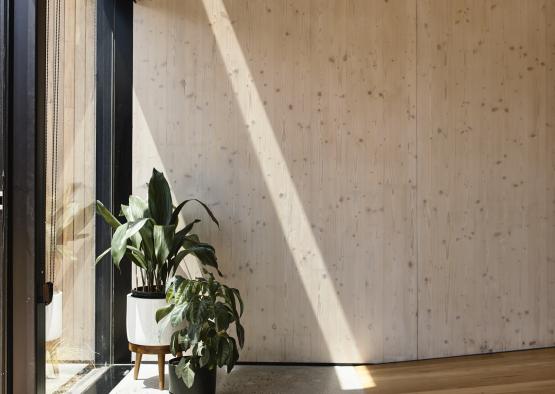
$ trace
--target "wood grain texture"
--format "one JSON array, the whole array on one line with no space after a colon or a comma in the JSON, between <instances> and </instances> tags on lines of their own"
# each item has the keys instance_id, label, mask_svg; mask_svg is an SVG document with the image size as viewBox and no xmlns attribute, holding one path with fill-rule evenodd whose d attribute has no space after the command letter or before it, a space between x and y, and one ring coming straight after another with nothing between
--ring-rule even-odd
<instances>
[{"instance_id":1,"label":"wood grain texture","mask_svg":"<svg viewBox=\"0 0 555 394\"><path fill-rule=\"evenodd\" d=\"M198 232L216 246L227 281L241 290L246 301L247 346L241 357L245 361L375 362L446 356L554 345L555 305L555 153L554 0L506 1L429 0L369 1L302 0L296 1L140 0L134 8L134 95L133 190L142 196L153 165L166 173L178 200L196 196L211 205L223 224L220 232L205 223ZM203 214L198 211L184 216L188 220Z\"/></svg>"},{"instance_id":2,"label":"wood grain texture","mask_svg":"<svg viewBox=\"0 0 555 394\"><path fill-rule=\"evenodd\" d=\"M47 253L47 280L54 278L55 289L63 292L63 318L62 337L57 356L61 361L94 361L94 295L95 277L94 252L95 150L95 36L96 32L95 23L96 2L92 0L65 0L59 14L60 22L60 72L58 119L60 126L58 133L58 155L56 216L57 226L54 277L49 264L50 253ZM46 205L47 209L46 250L50 251L50 230L52 198L53 132L54 109L53 93L55 36L53 28L56 14L55 2L50 2L50 16L49 49L50 59L48 73L49 84L48 93L47 190Z\"/></svg>"},{"instance_id":3,"label":"wood grain texture","mask_svg":"<svg viewBox=\"0 0 555 394\"><path fill-rule=\"evenodd\" d=\"M553 299L555 280L553 263L554 192L555 184L553 130L548 119L553 119L553 110L548 108L555 86L553 75L553 34L549 34L554 2L548 1L418 1L418 203L419 275L419 358L478 353L555 345Z\"/></svg>"},{"instance_id":4,"label":"wood grain texture","mask_svg":"<svg viewBox=\"0 0 555 394\"><path fill-rule=\"evenodd\" d=\"M416 245L414 229L416 207L415 186L415 98L415 1L349 1L204 1L141 1L135 6L134 95L134 190L145 195L144 185L154 165L167 173L178 201L193 196L208 202L222 222L221 231L202 226L202 235L216 245L226 279L241 290L246 302L245 324L248 337L242 360L256 361L373 362L416 358ZM241 55L248 66L241 68ZM226 30L219 39L216 32Z\"/></svg>"},{"instance_id":5,"label":"wood grain texture","mask_svg":"<svg viewBox=\"0 0 555 394\"><path fill-rule=\"evenodd\" d=\"M355 366L358 377L370 376L375 386L361 392L384 394L409 393L473 394L478 393L490 394L525 393L550 393L555 392L555 349L543 349L505 353L451 358L398 363L374 366Z\"/></svg>"}]
</instances>

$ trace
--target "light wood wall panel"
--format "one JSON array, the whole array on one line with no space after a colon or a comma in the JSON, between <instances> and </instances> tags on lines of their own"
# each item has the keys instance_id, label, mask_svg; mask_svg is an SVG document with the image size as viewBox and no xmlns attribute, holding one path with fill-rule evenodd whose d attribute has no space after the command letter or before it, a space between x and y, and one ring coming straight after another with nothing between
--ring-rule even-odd
<instances>
[{"instance_id":1,"label":"light wood wall panel","mask_svg":"<svg viewBox=\"0 0 555 394\"><path fill-rule=\"evenodd\" d=\"M143 195L153 165L168 175L177 200L197 196L211 205L221 220L223 228L201 227L201 235L216 245L227 281L240 288L246 300L247 345L241 359L250 361L379 362L555 345L555 140L555 53L554 0L452 1L311 0L291 1L139 0L134 9L134 191ZM333 323L344 318L348 327Z\"/></svg>"},{"instance_id":2,"label":"light wood wall panel","mask_svg":"<svg viewBox=\"0 0 555 394\"><path fill-rule=\"evenodd\" d=\"M419 250L419 357L424 358L548 346L555 345L553 299L555 284L553 236L555 199L553 100L555 81L553 73L553 1L455 1L418 1L418 228Z\"/></svg>"},{"instance_id":3,"label":"light wood wall panel","mask_svg":"<svg viewBox=\"0 0 555 394\"><path fill-rule=\"evenodd\" d=\"M63 293L63 314L62 337L57 356L60 361L94 361L94 327L95 252L94 235L95 168L95 107L96 91L95 86L96 0L67 0L61 3L59 39L60 72L58 118L59 124L57 150L58 155L56 193L56 242L55 263L52 271L49 263L51 210L53 197L52 180L52 171L54 152L54 74L54 51L56 39L53 28L57 11L55 2L50 2L48 89L47 158L47 194L46 198L47 216L46 241L47 259L47 280L54 279L55 289Z\"/></svg>"},{"instance_id":4,"label":"light wood wall panel","mask_svg":"<svg viewBox=\"0 0 555 394\"><path fill-rule=\"evenodd\" d=\"M246 301L245 325L248 337L242 360L260 361L375 362L416 358L416 242L414 229L416 209L415 184L416 179L415 108L416 99L415 22L415 1L222 1L142 0L135 5L134 58L134 190L145 195L144 185L154 165L166 173L179 200L195 196L211 205L223 224L220 232L205 226L201 234L216 245L227 281L240 288Z\"/></svg>"}]
</instances>

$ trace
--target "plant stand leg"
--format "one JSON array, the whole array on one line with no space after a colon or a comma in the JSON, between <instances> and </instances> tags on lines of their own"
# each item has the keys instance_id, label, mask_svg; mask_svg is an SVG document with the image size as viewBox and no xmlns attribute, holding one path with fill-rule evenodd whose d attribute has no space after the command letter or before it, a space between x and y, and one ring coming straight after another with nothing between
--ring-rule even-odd
<instances>
[{"instance_id":1,"label":"plant stand leg","mask_svg":"<svg viewBox=\"0 0 555 394\"><path fill-rule=\"evenodd\" d=\"M136 352L136 359L134 367L134 380L137 380L138 378L139 371L142 357L142 353L138 352Z\"/></svg>"},{"instance_id":2,"label":"plant stand leg","mask_svg":"<svg viewBox=\"0 0 555 394\"><path fill-rule=\"evenodd\" d=\"M165 354L158 354L158 362L159 382L159 389L162 390L164 389L164 384L165 374L164 370L165 364Z\"/></svg>"},{"instance_id":3,"label":"plant stand leg","mask_svg":"<svg viewBox=\"0 0 555 394\"><path fill-rule=\"evenodd\" d=\"M134 370L134 374L135 380L137 380L142 356L144 354L157 355L158 359L159 385L160 390L164 390L165 372L164 374L165 366L165 355L170 353L170 346L166 345L156 345L152 346L146 345L140 345L129 343L129 351L136 353L136 360Z\"/></svg>"}]
</instances>

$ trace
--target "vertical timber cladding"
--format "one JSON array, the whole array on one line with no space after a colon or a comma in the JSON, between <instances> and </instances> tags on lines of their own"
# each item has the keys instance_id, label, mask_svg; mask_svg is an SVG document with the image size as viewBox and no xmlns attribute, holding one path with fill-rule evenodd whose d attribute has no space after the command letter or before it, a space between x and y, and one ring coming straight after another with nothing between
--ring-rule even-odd
<instances>
[{"instance_id":1,"label":"vertical timber cladding","mask_svg":"<svg viewBox=\"0 0 555 394\"><path fill-rule=\"evenodd\" d=\"M248 336L242 361L340 362L378 362L416 358L416 242L414 225L416 216L415 23L415 1L226 1L140 0L134 7L134 190L146 196L144 185L154 165L166 173L179 200L194 196L208 202L223 224L220 231L206 224L200 233L216 246L226 279L241 290L246 301L245 326Z\"/></svg>"},{"instance_id":2,"label":"vertical timber cladding","mask_svg":"<svg viewBox=\"0 0 555 394\"><path fill-rule=\"evenodd\" d=\"M419 357L423 358L549 346L555 345L555 249L554 244L555 208L555 141L554 102L555 82L553 69L555 56L554 1L418 1L418 133Z\"/></svg>"},{"instance_id":3,"label":"vertical timber cladding","mask_svg":"<svg viewBox=\"0 0 555 394\"><path fill-rule=\"evenodd\" d=\"M144 185L154 165L166 173L179 200L195 196L211 204L223 224L219 231L204 223L198 232L216 246L227 281L240 288L247 303L244 361L380 362L552 345L555 314L554 226L555 222L554 59L554 1L319 1L139 0L134 10L134 98L133 181L135 193L146 193Z\"/></svg>"},{"instance_id":4,"label":"vertical timber cladding","mask_svg":"<svg viewBox=\"0 0 555 394\"><path fill-rule=\"evenodd\" d=\"M96 0L65 0L59 12L60 31L56 37L54 33L54 21L57 13L56 2L50 2L48 44L50 55L47 110L48 114L47 137L46 205L47 209L46 240L47 255L49 256L51 231L53 198L53 174L56 174L56 199L53 212L56 225L55 257L53 267L46 263L47 280L53 281L55 288L63 293L63 323L62 340L56 355L60 361L89 361L95 358L94 338L95 246L94 230L95 172L95 102L96 94L95 77ZM57 40L59 40L60 81L59 86L60 96L58 120L60 124L57 139L57 166L52 173L53 162L54 106L54 50Z\"/></svg>"}]
</instances>

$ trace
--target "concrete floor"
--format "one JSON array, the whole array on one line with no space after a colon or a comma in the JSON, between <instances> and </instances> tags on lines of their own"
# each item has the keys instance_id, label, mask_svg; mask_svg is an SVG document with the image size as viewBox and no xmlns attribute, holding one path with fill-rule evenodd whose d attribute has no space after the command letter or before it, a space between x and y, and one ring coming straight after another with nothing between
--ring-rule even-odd
<instances>
[{"instance_id":1,"label":"concrete floor","mask_svg":"<svg viewBox=\"0 0 555 394\"><path fill-rule=\"evenodd\" d=\"M377 394L384 393L435 393L463 394L486 393L490 394L525 393L535 393L540 394L555 393L555 348L533 350L398 363L350 367L272 366L238 366L229 376L223 371L218 374L218 394L281 394L298 393L302 394L363 393ZM132 371L128 372L111 393L158 393L169 392L157 390L158 381L156 364L144 364L141 368L138 381L134 381Z\"/></svg>"},{"instance_id":2,"label":"concrete floor","mask_svg":"<svg viewBox=\"0 0 555 394\"><path fill-rule=\"evenodd\" d=\"M335 370L346 377L350 375L349 371L353 367L309 367L287 366L237 366L229 376L224 370L218 371L218 382L217 393L222 394L255 394L260 393L269 394L308 393L330 394L343 392ZM157 366L153 364L145 364L141 367L138 381L134 381L132 371L113 389L111 393L168 393L167 388L168 376L166 372L166 390L162 391L157 389L158 385ZM365 390L349 390L345 392L354 394L363 393Z\"/></svg>"}]
</instances>

